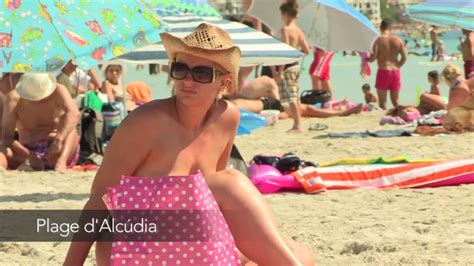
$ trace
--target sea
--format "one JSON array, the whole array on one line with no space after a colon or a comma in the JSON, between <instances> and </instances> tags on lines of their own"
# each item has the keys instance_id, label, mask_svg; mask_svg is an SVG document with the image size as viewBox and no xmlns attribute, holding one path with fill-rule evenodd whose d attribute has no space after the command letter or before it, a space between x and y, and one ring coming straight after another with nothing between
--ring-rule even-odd
<instances>
[{"instance_id":1,"label":"sea","mask_svg":"<svg viewBox=\"0 0 474 266\"><path fill-rule=\"evenodd\" d=\"M377 68L376 62L371 64L372 74L369 78L363 79L360 74L360 56L344 56L339 52L332 58L330 75L335 98L340 99L347 97L348 100L358 103L364 101L364 99L361 87L364 83L370 84L375 95L376 92L374 87ZM428 91L430 86L427 80L427 72L434 70L441 71L448 64L455 64L462 68L463 60L453 60L430 62L431 56L424 56L408 55L407 63L401 68L402 87L400 93L400 100L401 104L415 104L417 97L417 91ZM136 65L132 64L127 64L124 79L124 84L134 80L140 80L148 84L152 90L154 99L165 98L171 96L171 86L167 85L167 74L164 72L157 75L150 75L147 64L143 69L137 69ZM458 53L459 39L462 35L460 31L448 31L440 36L445 45L447 54ZM300 91L311 89L311 80L308 73L313 58L312 53L302 59L302 73L300 77ZM414 49L414 40L400 34L402 38L408 40L407 47L409 51ZM448 95L448 86L442 82L441 87L443 97ZM426 47L422 47L421 51L431 51L431 48ZM418 40L421 44L426 43L430 43L428 41ZM253 78L255 75L251 72L249 79Z\"/></svg>"}]
</instances>

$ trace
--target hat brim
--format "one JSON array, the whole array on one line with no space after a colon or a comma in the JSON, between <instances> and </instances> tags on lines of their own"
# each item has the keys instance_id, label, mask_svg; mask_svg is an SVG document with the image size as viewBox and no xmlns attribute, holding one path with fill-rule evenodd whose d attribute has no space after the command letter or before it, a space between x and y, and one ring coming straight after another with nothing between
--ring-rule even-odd
<instances>
[{"instance_id":1,"label":"hat brim","mask_svg":"<svg viewBox=\"0 0 474 266\"><path fill-rule=\"evenodd\" d=\"M31 93L30 90L34 89L38 89L36 88L27 88L23 86L21 85L23 85L20 81L16 84L15 89L16 93L22 98L31 101L39 101L44 99L52 95L56 88L57 84L56 80L54 79L53 78L51 74L49 74L49 81L50 81L47 87L45 88L43 93L39 94Z\"/></svg>"},{"instance_id":2,"label":"hat brim","mask_svg":"<svg viewBox=\"0 0 474 266\"><path fill-rule=\"evenodd\" d=\"M228 48L222 49L207 49L199 47L195 47L187 44L180 38L173 35L169 33L160 33L161 39L166 51L169 59L171 61L175 60L178 53L185 53L211 61L215 63L225 70L231 74L232 83L229 88L230 94L234 94L237 90L239 65L240 55L240 50L237 46L233 46ZM226 62L236 62L233 67L226 67Z\"/></svg>"}]
</instances>

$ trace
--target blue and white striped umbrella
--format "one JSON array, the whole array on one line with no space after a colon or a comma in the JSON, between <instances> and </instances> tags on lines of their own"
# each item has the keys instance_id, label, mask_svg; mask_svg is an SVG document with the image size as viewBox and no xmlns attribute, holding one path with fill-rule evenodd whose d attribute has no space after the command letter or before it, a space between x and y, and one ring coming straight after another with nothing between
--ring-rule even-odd
<instances>
[{"instance_id":1,"label":"blue and white striped umbrella","mask_svg":"<svg viewBox=\"0 0 474 266\"><path fill-rule=\"evenodd\" d=\"M225 30L229 33L234 44L238 46L241 50L241 57L240 66L268 65L280 65L292 63L298 61L303 55L301 52L286 44L264 33L240 23L227 20L217 17L176 16L167 16L162 18L163 23L168 29L167 31L178 37L184 37L194 30L195 27L204 22L215 25ZM145 63L168 64L168 59L165 49L161 43L154 44L142 47L115 59L123 62L134 63Z\"/></svg>"},{"instance_id":2,"label":"blue and white striped umbrella","mask_svg":"<svg viewBox=\"0 0 474 266\"><path fill-rule=\"evenodd\" d=\"M469 30L474 30L474 0L428 0L428 1L408 7L408 14L412 20L440 26L449 26L456 25Z\"/></svg>"}]
</instances>

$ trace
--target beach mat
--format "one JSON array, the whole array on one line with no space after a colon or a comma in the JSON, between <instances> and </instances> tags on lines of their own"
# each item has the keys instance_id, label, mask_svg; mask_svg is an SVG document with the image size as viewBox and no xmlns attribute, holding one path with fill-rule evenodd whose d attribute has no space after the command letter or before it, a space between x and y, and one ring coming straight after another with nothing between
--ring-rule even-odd
<instances>
[{"instance_id":1,"label":"beach mat","mask_svg":"<svg viewBox=\"0 0 474 266\"><path fill-rule=\"evenodd\" d=\"M330 190L369 189L410 188L433 187L456 185L474 183L474 159L437 161L431 160L414 160L402 156L386 159L382 157L370 159L344 159L325 164L325 167L307 167L286 175L281 174L276 168L268 165L259 165L254 163L249 166L249 178L261 193L275 193L283 190L302 191L309 193L315 193Z\"/></svg>"},{"instance_id":2,"label":"beach mat","mask_svg":"<svg viewBox=\"0 0 474 266\"><path fill-rule=\"evenodd\" d=\"M381 156L372 158L344 158L333 161L320 163L319 164L320 167L326 167L340 165L350 165L373 164L382 164L407 163L430 162L434 162L442 160L426 159L413 159L406 155L401 155L394 157L385 157Z\"/></svg>"},{"instance_id":3,"label":"beach mat","mask_svg":"<svg viewBox=\"0 0 474 266\"><path fill-rule=\"evenodd\" d=\"M410 188L430 187L474 183L474 159L468 159L464 160L459 160L432 162L425 162L394 164L354 165L341 165L321 168L309 167L294 172L293 175L299 183L300 182L307 193L315 193L328 190L369 189Z\"/></svg>"}]
</instances>

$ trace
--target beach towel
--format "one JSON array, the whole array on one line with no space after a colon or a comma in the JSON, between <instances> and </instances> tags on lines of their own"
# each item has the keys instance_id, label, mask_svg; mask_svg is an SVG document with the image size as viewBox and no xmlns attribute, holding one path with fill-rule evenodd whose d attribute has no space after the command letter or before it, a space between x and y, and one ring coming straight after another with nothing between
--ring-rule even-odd
<instances>
[{"instance_id":1,"label":"beach towel","mask_svg":"<svg viewBox=\"0 0 474 266\"><path fill-rule=\"evenodd\" d=\"M145 219L150 230L144 233L139 232L115 234L112 246L111 259L111 265L147 265L151 264L168 265L240 265L234 241L226 222L200 171L190 176L169 176L152 178L136 177L122 177L119 185L108 189L103 199L113 218L117 223L131 221L141 221ZM151 232L152 224L156 224L157 232Z\"/></svg>"},{"instance_id":2,"label":"beach towel","mask_svg":"<svg viewBox=\"0 0 474 266\"><path fill-rule=\"evenodd\" d=\"M272 166L252 164L249 167L249 175L252 182L261 193L275 193L283 190L298 191L304 191L308 193L315 193L330 190L367 189L410 188L435 187L474 183L474 159L443 161L412 160L402 156L386 159L382 157L371 159L345 159L320 165L336 165L327 167L306 167L290 174L283 174ZM358 165L337 165L340 163L363 163ZM371 162L375 164L363 164Z\"/></svg>"},{"instance_id":3,"label":"beach towel","mask_svg":"<svg viewBox=\"0 0 474 266\"><path fill-rule=\"evenodd\" d=\"M127 94L130 96L130 100L139 105L146 103L152 100L152 92L148 85L146 83L139 81L132 81L127 85L126 90Z\"/></svg>"},{"instance_id":4,"label":"beach towel","mask_svg":"<svg viewBox=\"0 0 474 266\"><path fill-rule=\"evenodd\" d=\"M378 137L382 138L393 137L402 137L412 136L413 134L413 130L403 129L399 129L395 130L387 130L371 131L367 130L364 132L355 132L333 133L329 133L326 135L318 136L314 138L342 138L363 137L361 138L370 137Z\"/></svg>"},{"instance_id":5,"label":"beach towel","mask_svg":"<svg viewBox=\"0 0 474 266\"><path fill-rule=\"evenodd\" d=\"M402 155L394 157L388 157L390 158L379 156L381 157L367 158L344 158L333 161L319 163L319 167L326 167L340 165L357 165L380 164L395 164L408 163L431 162L437 162L442 160L428 159L413 159L406 155Z\"/></svg>"},{"instance_id":6,"label":"beach towel","mask_svg":"<svg viewBox=\"0 0 474 266\"><path fill-rule=\"evenodd\" d=\"M467 159L465 160L459 160L436 162L426 162L402 164L382 165L362 165L344 166L324 167L320 168L308 167L300 170L293 173L297 181L301 183L307 193L315 193L330 190L355 189L378 189L432 187L474 183L474 159Z\"/></svg>"},{"instance_id":7,"label":"beach towel","mask_svg":"<svg viewBox=\"0 0 474 266\"><path fill-rule=\"evenodd\" d=\"M371 74L371 70L369 62L366 60L370 57L370 53L368 52L359 52L360 58L361 58L360 73L362 78L367 79Z\"/></svg>"}]
</instances>

